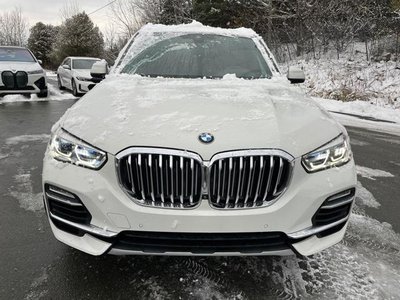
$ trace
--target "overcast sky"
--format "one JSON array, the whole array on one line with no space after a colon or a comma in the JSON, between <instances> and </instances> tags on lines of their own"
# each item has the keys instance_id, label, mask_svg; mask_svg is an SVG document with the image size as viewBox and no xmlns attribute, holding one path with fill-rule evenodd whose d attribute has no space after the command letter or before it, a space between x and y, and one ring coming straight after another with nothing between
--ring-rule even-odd
<instances>
[{"instance_id":1,"label":"overcast sky","mask_svg":"<svg viewBox=\"0 0 400 300\"><path fill-rule=\"evenodd\" d=\"M67 0L0 0L0 12L12 10L16 7L21 7L24 16L28 21L31 26L40 21L47 24L59 25L61 23L60 12L64 5L70 1ZM81 0L79 3L80 8L87 13L90 13L110 2L110 0ZM105 29L106 25L109 21L106 14L110 12L109 6L91 15L90 16L93 22L103 30Z\"/></svg>"}]
</instances>

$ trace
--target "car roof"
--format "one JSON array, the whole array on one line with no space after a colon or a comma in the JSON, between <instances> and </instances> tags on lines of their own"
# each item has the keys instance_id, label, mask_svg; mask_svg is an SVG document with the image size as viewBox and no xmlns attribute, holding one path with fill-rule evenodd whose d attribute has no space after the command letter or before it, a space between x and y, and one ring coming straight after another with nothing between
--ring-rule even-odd
<instances>
[{"instance_id":1,"label":"car roof","mask_svg":"<svg viewBox=\"0 0 400 300\"><path fill-rule=\"evenodd\" d=\"M195 21L191 23L187 24L174 25L152 24L150 23L144 26L137 32L142 33L164 33L168 32L173 33L183 33L194 34L198 33L203 34L214 34L221 35L242 37L253 38L258 37L257 33L253 30L248 28L240 28L232 29L222 28L216 27L206 26L199 22Z\"/></svg>"},{"instance_id":2,"label":"car roof","mask_svg":"<svg viewBox=\"0 0 400 300\"><path fill-rule=\"evenodd\" d=\"M16 49L23 49L28 50L28 48L19 46L4 46L0 45L0 48Z\"/></svg>"},{"instance_id":3,"label":"car roof","mask_svg":"<svg viewBox=\"0 0 400 300\"><path fill-rule=\"evenodd\" d=\"M99 58L91 57L75 56L69 56L66 58L77 59L81 59L96 60L102 60Z\"/></svg>"}]
</instances>

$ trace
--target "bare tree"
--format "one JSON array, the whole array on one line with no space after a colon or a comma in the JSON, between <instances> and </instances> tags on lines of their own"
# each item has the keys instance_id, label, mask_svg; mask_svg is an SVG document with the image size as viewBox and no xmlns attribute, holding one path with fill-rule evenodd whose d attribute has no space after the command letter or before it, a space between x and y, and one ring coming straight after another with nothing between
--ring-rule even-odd
<instances>
[{"instance_id":1,"label":"bare tree","mask_svg":"<svg viewBox=\"0 0 400 300\"><path fill-rule=\"evenodd\" d=\"M60 17L63 23L64 21L80 13L81 11L81 9L78 1L76 0L69 0L69 1L65 3L63 7L60 9L59 14Z\"/></svg>"},{"instance_id":2,"label":"bare tree","mask_svg":"<svg viewBox=\"0 0 400 300\"><path fill-rule=\"evenodd\" d=\"M118 0L111 5L111 9L114 23L116 27L119 34L129 38L138 30L144 22L141 14L143 13L138 5L140 0Z\"/></svg>"},{"instance_id":3,"label":"bare tree","mask_svg":"<svg viewBox=\"0 0 400 300\"><path fill-rule=\"evenodd\" d=\"M27 39L28 23L23 16L21 8L15 8L12 12L5 12L0 15L0 44L3 45L22 46L26 44Z\"/></svg>"}]
</instances>

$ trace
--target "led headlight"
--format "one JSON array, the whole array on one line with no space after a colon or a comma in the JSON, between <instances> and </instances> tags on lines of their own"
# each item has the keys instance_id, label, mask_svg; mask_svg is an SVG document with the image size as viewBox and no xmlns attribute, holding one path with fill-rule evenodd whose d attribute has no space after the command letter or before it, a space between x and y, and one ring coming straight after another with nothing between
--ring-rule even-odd
<instances>
[{"instance_id":1,"label":"led headlight","mask_svg":"<svg viewBox=\"0 0 400 300\"><path fill-rule=\"evenodd\" d=\"M77 77L75 78L79 81L91 81L91 78L81 77Z\"/></svg>"},{"instance_id":2,"label":"led headlight","mask_svg":"<svg viewBox=\"0 0 400 300\"><path fill-rule=\"evenodd\" d=\"M27 74L32 75L39 74L43 74L44 72L44 70L42 69L37 69L39 70L28 71Z\"/></svg>"},{"instance_id":3,"label":"led headlight","mask_svg":"<svg viewBox=\"0 0 400 300\"><path fill-rule=\"evenodd\" d=\"M307 154L302 157L302 164L306 171L311 173L323 170L329 168L342 166L351 160L352 154L349 142L347 135L343 134L330 142L315 150Z\"/></svg>"},{"instance_id":4,"label":"led headlight","mask_svg":"<svg viewBox=\"0 0 400 300\"><path fill-rule=\"evenodd\" d=\"M106 153L89 145L82 141L74 137L61 129L52 136L49 147L49 153L54 159L65 162L71 163L76 165L93 169L100 169L106 161L107 157Z\"/></svg>"}]
</instances>

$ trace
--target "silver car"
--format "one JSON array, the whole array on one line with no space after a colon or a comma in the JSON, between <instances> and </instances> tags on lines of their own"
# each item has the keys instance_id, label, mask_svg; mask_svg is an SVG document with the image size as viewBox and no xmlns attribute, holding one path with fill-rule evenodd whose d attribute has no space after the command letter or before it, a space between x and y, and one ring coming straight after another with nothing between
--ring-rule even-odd
<instances>
[{"instance_id":1,"label":"silver car","mask_svg":"<svg viewBox=\"0 0 400 300\"><path fill-rule=\"evenodd\" d=\"M43 165L43 187L47 212L53 233L58 240L91 255L114 254L194 255L311 255L341 241L344 236L355 195L356 173L347 131L296 86L290 84L304 81L304 75L300 69L291 68L287 77L281 74L273 56L260 36L248 29L219 29L193 23L180 26L146 25L131 39L120 54L110 75L91 92L83 97L54 125Z\"/></svg>"}]
</instances>

